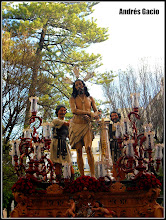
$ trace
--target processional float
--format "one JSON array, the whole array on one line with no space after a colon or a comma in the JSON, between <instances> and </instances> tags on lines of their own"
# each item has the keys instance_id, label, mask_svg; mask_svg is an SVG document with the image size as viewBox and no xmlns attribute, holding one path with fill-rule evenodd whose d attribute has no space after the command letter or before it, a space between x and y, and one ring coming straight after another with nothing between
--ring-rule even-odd
<instances>
[{"instance_id":1,"label":"processional float","mask_svg":"<svg viewBox=\"0 0 166 220\"><path fill-rule=\"evenodd\" d=\"M12 147L12 162L19 180L13 187L13 192L18 204L12 212L10 217L65 217L64 214L70 207L67 201L72 197L80 206L80 210L85 211L83 207L91 207L90 204L97 200L101 202L105 207L114 211L116 217L163 217L163 208L156 201L159 195L160 190L158 187L160 183L155 178L152 173L157 172L162 158L162 154L163 144L154 144L153 138L154 134L151 130L151 124L144 125L145 133L138 134L135 121L141 119L138 110L138 98L137 94L133 94L133 110L128 114L128 119L124 119L121 123L116 123L116 138L118 143L118 147L123 151L115 166L116 172L110 175L113 164L111 157L108 132L109 122L103 118L99 121L101 140L101 150L100 161L98 162L99 170L99 177L100 181L90 177L83 177L72 181L67 181L67 185L58 185L55 180L55 172L53 164L49 158L49 154L51 139L51 123L42 123L41 117L37 116L37 97L31 97L31 111L30 124L33 126L23 130L23 136L18 140L11 141ZM151 189L142 190L137 188L137 194L134 190L128 192L127 188L124 183L122 176L126 178L126 182L130 184L140 180L144 176L149 176L155 180L156 186L152 183ZM36 183L50 183L47 188L45 194L36 194L40 192L35 190L31 193L34 185L31 186L29 181L27 186L21 182L22 180L33 181L35 177ZM65 167L64 178L68 179L69 175ZM29 186L29 190L27 194L21 189ZM74 193L70 192L71 186L75 186L76 191ZM110 177L109 186L105 181L105 177ZM42 125L43 130L42 134L37 133ZM79 217L89 217L80 212ZM86 184L86 187L80 187L82 182ZM36 121L38 122L38 127L32 124ZM98 217L103 217L104 213L99 213Z\"/></svg>"}]
</instances>

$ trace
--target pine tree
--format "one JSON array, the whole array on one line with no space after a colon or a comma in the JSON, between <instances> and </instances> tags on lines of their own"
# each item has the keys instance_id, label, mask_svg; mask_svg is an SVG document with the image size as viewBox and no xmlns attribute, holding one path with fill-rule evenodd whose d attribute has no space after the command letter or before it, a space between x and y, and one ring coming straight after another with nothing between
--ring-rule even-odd
<instances>
[{"instance_id":1,"label":"pine tree","mask_svg":"<svg viewBox=\"0 0 166 220\"><path fill-rule=\"evenodd\" d=\"M31 68L31 79L28 94L29 96L39 96L41 105L45 102L51 103L52 97L58 95L57 100L65 100L69 98L71 89L68 84L64 84L64 76L73 76L73 67L78 66L81 74L86 75L87 72L92 72L101 65L101 55L89 54L84 50L94 43L100 43L108 39L107 28L96 27L97 25L93 19L88 19L88 15L91 15L93 11L93 6L98 3L92 2L81 2L77 3L57 2L23 2L23 3L12 5L13 4L3 5L3 17L2 25L10 32L12 32L13 39L17 39L18 35L26 35L28 40L33 44L35 55ZM26 107L25 127L27 125L29 117L29 112L30 104L27 98ZM51 87L49 94L41 94L40 87L45 88L45 83ZM48 82L45 78L49 78L53 79Z\"/></svg>"}]
</instances>

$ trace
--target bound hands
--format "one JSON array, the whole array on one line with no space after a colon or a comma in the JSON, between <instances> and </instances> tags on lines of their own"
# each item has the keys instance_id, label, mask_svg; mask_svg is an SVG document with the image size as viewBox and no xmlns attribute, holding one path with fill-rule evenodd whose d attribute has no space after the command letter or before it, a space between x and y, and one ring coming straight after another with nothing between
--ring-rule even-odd
<instances>
[{"instance_id":1,"label":"bound hands","mask_svg":"<svg viewBox=\"0 0 166 220\"><path fill-rule=\"evenodd\" d=\"M91 111L91 118L93 119L94 117L95 120L99 120L101 113L100 111L97 111L93 113Z\"/></svg>"},{"instance_id":2,"label":"bound hands","mask_svg":"<svg viewBox=\"0 0 166 220\"><path fill-rule=\"evenodd\" d=\"M92 121L91 120L91 117L88 115L83 115L83 118L88 122Z\"/></svg>"},{"instance_id":3,"label":"bound hands","mask_svg":"<svg viewBox=\"0 0 166 220\"><path fill-rule=\"evenodd\" d=\"M96 112L92 113L94 112L89 112L91 113L87 115L87 114L82 117L89 122L94 119L97 120L99 120L99 118L101 114L101 112L97 111Z\"/></svg>"}]
</instances>

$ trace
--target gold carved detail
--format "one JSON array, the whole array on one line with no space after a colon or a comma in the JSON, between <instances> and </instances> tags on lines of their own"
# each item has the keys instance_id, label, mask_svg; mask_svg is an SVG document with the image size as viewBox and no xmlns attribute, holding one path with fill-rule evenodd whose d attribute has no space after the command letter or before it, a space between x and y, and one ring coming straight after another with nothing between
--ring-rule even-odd
<instances>
[{"instance_id":1,"label":"gold carved detail","mask_svg":"<svg viewBox=\"0 0 166 220\"><path fill-rule=\"evenodd\" d=\"M23 193L19 192L15 192L13 193L15 201L18 203L14 210L11 212L10 216L13 217L18 217L18 216L22 217L26 217L28 214L27 206L28 202L28 200L27 195L26 197Z\"/></svg>"},{"instance_id":2,"label":"gold carved detail","mask_svg":"<svg viewBox=\"0 0 166 220\"><path fill-rule=\"evenodd\" d=\"M53 184L46 189L48 195L49 194L62 194L63 193L63 189L57 184Z\"/></svg>"},{"instance_id":3,"label":"gold carved detail","mask_svg":"<svg viewBox=\"0 0 166 220\"><path fill-rule=\"evenodd\" d=\"M110 186L110 191L114 193L121 192L125 192L126 188L125 185L121 184L123 183L117 182L113 184Z\"/></svg>"},{"instance_id":4,"label":"gold carved detail","mask_svg":"<svg viewBox=\"0 0 166 220\"><path fill-rule=\"evenodd\" d=\"M164 208L157 203L156 200L159 197L161 189L159 188L151 188L146 195L147 207L147 213L150 214L152 215L150 216L159 217L163 217L164 212Z\"/></svg>"},{"instance_id":5,"label":"gold carved detail","mask_svg":"<svg viewBox=\"0 0 166 220\"><path fill-rule=\"evenodd\" d=\"M150 200L152 199L155 200L159 197L161 189L159 188L150 188L147 194L146 195L147 199Z\"/></svg>"},{"instance_id":6,"label":"gold carved detail","mask_svg":"<svg viewBox=\"0 0 166 220\"><path fill-rule=\"evenodd\" d=\"M14 210L11 213L11 217L49 217L65 217L65 211L71 208L68 203L69 199L73 199L77 208L76 216L81 217L90 217L92 214L92 217L103 217L102 213L96 211L95 216L93 212L92 207L95 201L100 201L104 208L108 209L114 212L114 217L153 217L162 218L164 215L164 208L158 204L156 200L160 193L160 188L152 188L147 191L135 191L131 192L125 191L125 187L121 182L117 182L112 184L110 188L110 192L98 192L96 193L88 191L85 187L81 192L79 192L72 194L65 194L60 186L56 184L51 185L47 189L48 194L39 198L33 195L27 196L21 193L14 193L15 200L18 203ZM56 195L59 193L58 197Z\"/></svg>"}]
</instances>

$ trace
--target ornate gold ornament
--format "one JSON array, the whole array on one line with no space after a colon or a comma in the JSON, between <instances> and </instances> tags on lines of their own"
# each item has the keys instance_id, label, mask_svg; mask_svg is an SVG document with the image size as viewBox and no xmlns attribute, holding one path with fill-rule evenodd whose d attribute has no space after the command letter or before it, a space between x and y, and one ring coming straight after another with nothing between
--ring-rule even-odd
<instances>
[{"instance_id":1,"label":"ornate gold ornament","mask_svg":"<svg viewBox=\"0 0 166 220\"><path fill-rule=\"evenodd\" d=\"M47 194L62 194L63 193L63 189L57 184L53 184L47 188Z\"/></svg>"},{"instance_id":2,"label":"ornate gold ornament","mask_svg":"<svg viewBox=\"0 0 166 220\"><path fill-rule=\"evenodd\" d=\"M110 186L110 192L114 193L118 193L125 192L126 188L126 186L121 183L117 181L118 182L116 182Z\"/></svg>"}]
</instances>

